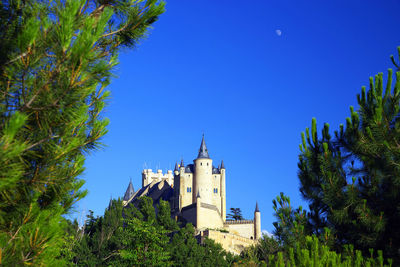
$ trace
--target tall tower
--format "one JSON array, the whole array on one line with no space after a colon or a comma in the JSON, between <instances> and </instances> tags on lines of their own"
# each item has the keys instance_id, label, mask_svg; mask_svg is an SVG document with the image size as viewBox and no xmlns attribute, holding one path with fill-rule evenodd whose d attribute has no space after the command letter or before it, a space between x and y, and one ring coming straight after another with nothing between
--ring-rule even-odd
<instances>
[{"instance_id":1,"label":"tall tower","mask_svg":"<svg viewBox=\"0 0 400 267\"><path fill-rule=\"evenodd\" d=\"M254 239L257 240L261 238L261 217L258 205L258 202L256 202L256 206L254 214Z\"/></svg>"},{"instance_id":2,"label":"tall tower","mask_svg":"<svg viewBox=\"0 0 400 267\"><path fill-rule=\"evenodd\" d=\"M195 168L193 186L194 184L194 192L198 192L201 196L201 201L208 204L212 204L212 160L210 159L203 135L199 151L198 157L194 161ZM198 201L193 193L193 202Z\"/></svg>"}]
</instances>

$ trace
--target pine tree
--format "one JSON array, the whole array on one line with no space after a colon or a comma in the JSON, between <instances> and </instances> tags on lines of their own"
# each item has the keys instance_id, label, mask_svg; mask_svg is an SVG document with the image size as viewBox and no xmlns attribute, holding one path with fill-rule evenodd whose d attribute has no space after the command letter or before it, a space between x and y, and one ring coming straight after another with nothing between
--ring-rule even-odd
<instances>
[{"instance_id":1,"label":"pine tree","mask_svg":"<svg viewBox=\"0 0 400 267\"><path fill-rule=\"evenodd\" d=\"M279 243L286 247L294 246L295 242L304 243L305 236L310 233L309 228L307 221L306 211L300 207L296 209L292 207L290 202L290 198L281 191L280 196L275 197L277 198L273 200L273 208L275 212L274 216L276 217L277 221L273 223L275 229L273 233Z\"/></svg>"},{"instance_id":2,"label":"pine tree","mask_svg":"<svg viewBox=\"0 0 400 267\"><path fill-rule=\"evenodd\" d=\"M142 1L106 0L25 1L13 0L0 3L0 114L0 264L11 266L27 264L54 266L62 264L58 262L64 227L61 215L68 213L73 204L83 197L87 192L79 190L84 182L77 177L82 173L85 156L100 145L99 140L106 132L107 119L103 118L101 113L109 93L106 89L110 82L120 49L126 47L135 47L139 39L145 36L147 30L164 10L164 4L153 0Z\"/></svg>"},{"instance_id":3,"label":"pine tree","mask_svg":"<svg viewBox=\"0 0 400 267\"><path fill-rule=\"evenodd\" d=\"M400 139L400 72L395 73L396 80L393 88L392 81L393 72L389 68L386 86L383 85L383 73L370 78L370 83L368 92L364 86L357 98L359 107L357 111L350 107L350 117L346 119L346 128L342 124L333 139L329 134L329 125L325 124L320 139L317 135L316 119L312 120L311 137L308 129L302 135L301 153L299 157L299 176L301 184L300 190L304 198L310 202L310 212L309 217L315 234L320 234L324 227L329 227L336 238L337 245L352 244L366 254L370 248L383 250L386 256L400 260L399 250L400 244L400 192L400 151L399 147Z\"/></svg>"},{"instance_id":4,"label":"pine tree","mask_svg":"<svg viewBox=\"0 0 400 267\"><path fill-rule=\"evenodd\" d=\"M242 220L244 219L242 215L241 209L239 208L230 208L230 212L231 213L227 214L227 218L233 220Z\"/></svg>"}]
</instances>

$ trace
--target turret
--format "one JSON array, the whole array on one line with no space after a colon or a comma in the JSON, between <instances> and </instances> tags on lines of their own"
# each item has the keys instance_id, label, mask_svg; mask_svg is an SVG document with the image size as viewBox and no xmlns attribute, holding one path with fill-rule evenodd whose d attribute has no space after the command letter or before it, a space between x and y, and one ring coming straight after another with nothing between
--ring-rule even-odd
<instances>
[{"instance_id":1,"label":"turret","mask_svg":"<svg viewBox=\"0 0 400 267\"><path fill-rule=\"evenodd\" d=\"M226 220L226 186L225 182L226 172L223 160L222 161L220 167L220 183L221 205L221 212L222 218L225 223Z\"/></svg>"},{"instance_id":2,"label":"turret","mask_svg":"<svg viewBox=\"0 0 400 267\"><path fill-rule=\"evenodd\" d=\"M195 166L194 177L194 192L198 192L201 196L202 202L210 204L212 203L212 160L210 159L203 135L199 151L198 157L194 161Z\"/></svg>"},{"instance_id":3,"label":"turret","mask_svg":"<svg viewBox=\"0 0 400 267\"><path fill-rule=\"evenodd\" d=\"M179 174L179 170L177 162L175 165L174 171L174 175L178 175Z\"/></svg>"},{"instance_id":4,"label":"turret","mask_svg":"<svg viewBox=\"0 0 400 267\"><path fill-rule=\"evenodd\" d=\"M201 198L199 190L196 195L196 227L199 228L200 226L200 213L199 215L201 204Z\"/></svg>"},{"instance_id":5,"label":"turret","mask_svg":"<svg viewBox=\"0 0 400 267\"><path fill-rule=\"evenodd\" d=\"M130 180L128 187L124 195L124 196L123 200L126 201L128 201L134 194L134 189L132 184L132 180Z\"/></svg>"},{"instance_id":6,"label":"turret","mask_svg":"<svg viewBox=\"0 0 400 267\"><path fill-rule=\"evenodd\" d=\"M254 236L255 240L257 240L261 238L261 217L258 205L258 202L256 202L256 207L254 213Z\"/></svg>"}]
</instances>

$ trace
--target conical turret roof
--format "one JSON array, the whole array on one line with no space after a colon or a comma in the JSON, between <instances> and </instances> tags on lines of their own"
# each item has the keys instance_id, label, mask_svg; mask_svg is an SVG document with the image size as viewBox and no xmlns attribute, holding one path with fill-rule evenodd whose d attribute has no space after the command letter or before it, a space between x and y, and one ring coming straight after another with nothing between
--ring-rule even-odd
<instances>
[{"instance_id":1,"label":"conical turret roof","mask_svg":"<svg viewBox=\"0 0 400 267\"><path fill-rule=\"evenodd\" d=\"M131 180L126 191L123 199L124 201L128 201L133 195L134 193L134 189L132 183L132 182Z\"/></svg>"},{"instance_id":2,"label":"conical turret roof","mask_svg":"<svg viewBox=\"0 0 400 267\"><path fill-rule=\"evenodd\" d=\"M183 159L181 159L181 163L180 166L183 167L184 167L184 163Z\"/></svg>"},{"instance_id":3,"label":"conical turret roof","mask_svg":"<svg viewBox=\"0 0 400 267\"><path fill-rule=\"evenodd\" d=\"M174 171L179 171L178 168L178 164L176 162Z\"/></svg>"},{"instance_id":4,"label":"conical turret roof","mask_svg":"<svg viewBox=\"0 0 400 267\"><path fill-rule=\"evenodd\" d=\"M112 207L113 202L112 201L112 197L110 197L109 206L108 204L108 209L109 211Z\"/></svg>"},{"instance_id":5,"label":"conical turret roof","mask_svg":"<svg viewBox=\"0 0 400 267\"><path fill-rule=\"evenodd\" d=\"M256 202L255 212L259 212L258 202Z\"/></svg>"},{"instance_id":6,"label":"conical turret roof","mask_svg":"<svg viewBox=\"0 0 400 267\"><path fill-rule=\"evenodd\" d=\"M208 150L207 149L204 138L204 133L203 135L200 148L199 151L198 157L196 158L209 158Z\"/></svg>"},{"instance_id":7,"label":"conical turret roof","mask_svg":"<svg viewBox=\"0 0 400 267\"><path fill-rule=\"evenodd\" d=\"M222 159L221 164L220 168L222 169L225 169L224 163Z\"/></svg>"}]
</instances>

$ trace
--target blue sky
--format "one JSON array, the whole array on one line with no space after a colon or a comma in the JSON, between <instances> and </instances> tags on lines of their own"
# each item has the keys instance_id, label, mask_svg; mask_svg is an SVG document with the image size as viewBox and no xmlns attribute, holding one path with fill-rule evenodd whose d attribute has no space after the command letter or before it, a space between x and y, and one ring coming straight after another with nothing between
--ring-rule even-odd
<instances>
[{"instance_id":1,"label":"blue sky","mask_svg":"<svg viewBox=\"0 0 400 267\"><path fill-rule=\"evenodd\" d=\"M349 105L356 106L356 97L362 85L368 85L368 77L392 67L389 56L396 53L396 47L400 45L400 2L392 0L382 1L240 1L233 0L205 1L170 1L166 5L167 11L154 26L147 39L142 41L136 50L122 52L116 73L118 77L110 85L112 96L103 116L110 118L109 132L103 142L107 147L88 156L86 163L86 170L82 178L86 180L85 188L89 190L88 196L77 204L75 216L80 217L83 212L93 210L96 215L102 215L111 197L123 196L131 177L136 190L141 186L141 172L144 167L166 170L174 167L175 162L183 158L186 164L196 158L203 132L209 152L216 165L223 159L227 170L227 207L241 207L245 218L252 218L256 200L258 201L262 216L262 229L273 231L272 199L282 192L291 197L293 205L307 207L298 190L297 165L301 132L311 124L312 117L316 117L319 126L328 121L334 131L349 115Z\"/></svg>"}]
</instances>

